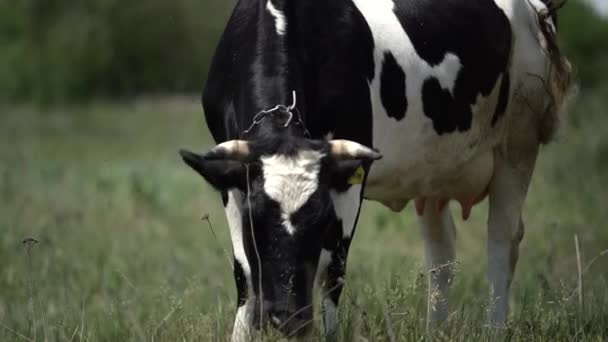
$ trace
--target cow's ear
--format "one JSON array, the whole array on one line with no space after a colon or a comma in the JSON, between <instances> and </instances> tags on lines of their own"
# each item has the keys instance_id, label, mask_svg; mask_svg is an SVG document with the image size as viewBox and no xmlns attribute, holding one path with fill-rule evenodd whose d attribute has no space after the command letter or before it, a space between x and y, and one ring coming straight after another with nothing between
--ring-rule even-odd
<instances>
[{"instance_id":1,"label":"cow's ear","mask_svg":"<svg viewBox=\"0 0 608 342\"><path fill-rule=\"evenodd\" d=\"M355 159L353 160L341 160L337 161L332 170L331 179L331 186L339 190L343 188L347 188L349 185L362 184L364 180L365 176L365 171L363 165L363 161Z\"/></svg>"},{"instance_id":2,"label":"cow's ear","mask_svg":"<svg viewBox=\"0 0 608 342\"><path fill-rule=\"evenodd\" d=\"M180 154L184 162L203 177L206 181L216 189L220 191L225 191L233 188L237 188L243 190L245 187L246 169L242 162L228 159L209 159L202 155L185 150L180 150Z\"/></svg>"}]
</instances>

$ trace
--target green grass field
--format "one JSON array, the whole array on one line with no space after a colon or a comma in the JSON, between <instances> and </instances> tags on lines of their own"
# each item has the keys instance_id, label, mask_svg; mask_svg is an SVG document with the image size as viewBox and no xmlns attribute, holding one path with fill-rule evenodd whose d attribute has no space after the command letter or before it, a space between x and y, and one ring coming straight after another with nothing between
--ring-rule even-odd
<instances>
[{"instance_id":1,"label":"green grass field","mask_svg":"<svg viewBox=\"0 0 608 342\"><path fill-rule=\"evenodd\" d=\"M0 341L193 341L225 341L230 336L235 308L235 286L224 250L231 250L221 200L199 177L181 163L177 151L181 146L204 150L211 145L198 100L194 98L143 100L120 104L97 104L79 108L40 110L33 108L0 108ZM478 205L468 223L458 222L457 256L460 263L453 284L452 315L443 330L434 335L435 340L600 341L608 339L608 255L599 256L608 246L608 88L582 93L566 115L556 142L544 147L525 208L526 231L512 290L511 318L508 328L498 334L484 327L488 293L485 277L486 204ZM350 255L345 293L341 305L340 339L346 341L425 340L426 283L423 262L423 249L412 207L397 215L370 201L364 208ZM579 306L574 235L579 237L584 272L584 308ZM217 238L200 217L208 213ZM317 314L314 335L320 337L321 323ZM36 238L37 244L22 244L25 238Z\"/></svg>"}]
</instances>

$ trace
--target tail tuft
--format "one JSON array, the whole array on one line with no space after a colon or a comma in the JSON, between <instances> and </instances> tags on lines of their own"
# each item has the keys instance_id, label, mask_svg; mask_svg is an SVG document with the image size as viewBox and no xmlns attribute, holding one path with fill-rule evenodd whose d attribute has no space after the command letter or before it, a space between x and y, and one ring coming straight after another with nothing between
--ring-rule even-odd
<instances>
[{"instance_id":1,"label":"tail tuft","mask_svg":"<svg viewBox=\"0 0 608 342\"><path fill-rule=\"evenodd\" d=\"M539 136L542 143L546 144L552 140L559 125L559 114L572 87L572 68L570 63L566 57L562 53L558 43L555 27L552 22L558 10L566 4L568 0L542 0L546 5L546 9L540 10L537 14L539 28L544 38L544 48L550 60L550 68L546 85L550 95L551 99L545 110L540 127Z\"/></svg>"}]
</instances>

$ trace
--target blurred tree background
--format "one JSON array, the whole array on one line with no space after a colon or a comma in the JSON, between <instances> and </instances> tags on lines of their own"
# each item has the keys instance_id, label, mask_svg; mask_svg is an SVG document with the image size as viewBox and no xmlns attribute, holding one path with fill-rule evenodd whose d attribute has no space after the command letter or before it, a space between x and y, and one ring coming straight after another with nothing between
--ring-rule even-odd
<instances>
[{"instance_id":1,"label":"blurred tree background","mask_svg":"<svg viewBox=\"0 0 608 342\"><path fill-rule=\"evenodd\" d=\"M96 98L121 98L141 94L196 93L202 88L212 54L235 0L144 0L140 1L94 0L81 1L65 0L0 0L0 102L9 103L32 102L47 104L81 102ZM570 0L566 7L560 11L560 34L566 52L576 67L579 83L583 88L595 86L608 75L608 21L603 19L581 0Z\"/></svg>"},{"instance_id":2,"label":"blurred tree background","mask_svg":"<svg viewBox=\"0 0 608 342\"><path fill-rule=\"evenodd\" d=\"M188 92L200 91L217 40L235 1L181 0L145 0L141 1L95 0L80 1L66 0L0 0L0 102L36 102L46 104L82 101L98 97L124 97L138 94Z\"/></svg>"}]
</instances>

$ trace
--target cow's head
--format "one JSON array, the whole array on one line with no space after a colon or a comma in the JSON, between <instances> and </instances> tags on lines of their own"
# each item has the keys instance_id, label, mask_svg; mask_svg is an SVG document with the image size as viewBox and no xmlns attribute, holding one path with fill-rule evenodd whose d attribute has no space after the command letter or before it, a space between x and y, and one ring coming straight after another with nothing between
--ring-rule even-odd
<instances>
[{"instance_id":1,"label":"cow's head","mask_svg":"<svg viewBox=\"0 0 608 342\"><path fill-rule=\"evenodd\" d=\"M240 238L233 236L233 249L243 248L246 260L235 260L236 266L251 272L244 275L252 289L247 290L256 296L255 318L258 325L264 317L260 317L260 305L264 316L268 316L273 325L288 333L312 318L312 294L314 279L326 230L336 223L336 215L330 195L332 189L344 189L351 177L363 164L382 157L378 152L353 141L341 140L315 140L307 138L296 125L286 126L280 116L274 115L265 119L269 121L255 130L248 140L234 140L221 143L202 155L182 150L181 154L184 161L214 187L223 193L225 198L239 203L227 203L239 207ZM260 275L258 265L261 265L261 297L259 287ZM235 195L235 189L238 196L227 196L228 191ZM244 245L234 246L235 241Z\"/></svg>"}]
</instances>

